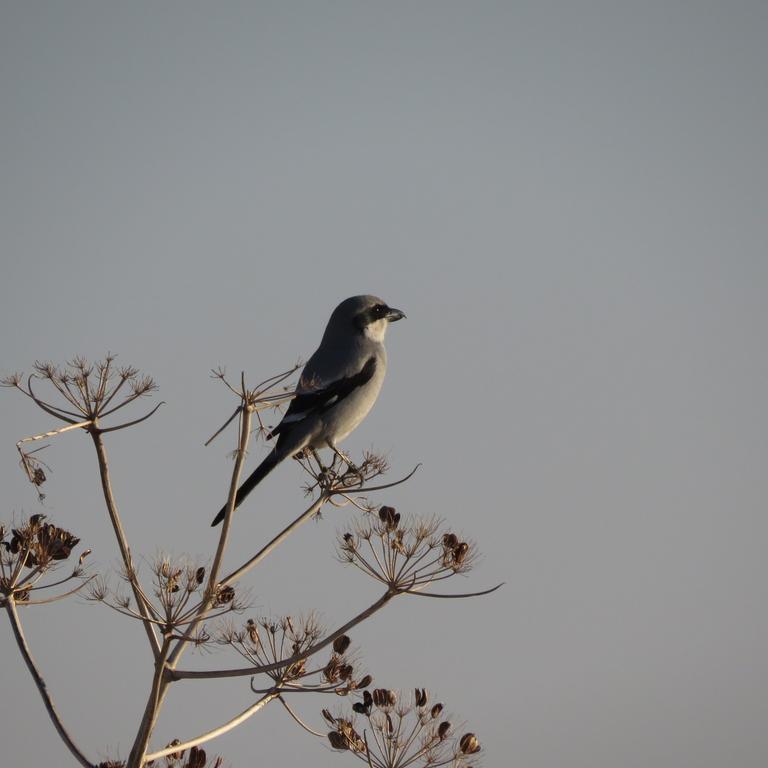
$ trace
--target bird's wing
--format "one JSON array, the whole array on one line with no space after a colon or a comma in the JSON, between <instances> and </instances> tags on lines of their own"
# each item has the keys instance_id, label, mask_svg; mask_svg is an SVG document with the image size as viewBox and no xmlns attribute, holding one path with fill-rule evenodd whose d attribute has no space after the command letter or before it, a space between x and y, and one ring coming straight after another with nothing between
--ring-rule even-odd
<instances>
[{"instance_id":1,"label":"bird's wing","mask_svg":"<svg viewBox=\"0 0 768 768\"><path fill-rule=\"evenodd\" d=\"M301 385L279 425L272 430L269 437L279 435L294 424L303 420L309 416L321 414L333 406L341 402L356 390L365 385L373 376L376 369L377 361L375 356L371 355L360 370L353 374L338 379L329 383L316 383L314 387L303 390ZM310 388L314 382L309 382Z\"/></svg>"}]
</instances>

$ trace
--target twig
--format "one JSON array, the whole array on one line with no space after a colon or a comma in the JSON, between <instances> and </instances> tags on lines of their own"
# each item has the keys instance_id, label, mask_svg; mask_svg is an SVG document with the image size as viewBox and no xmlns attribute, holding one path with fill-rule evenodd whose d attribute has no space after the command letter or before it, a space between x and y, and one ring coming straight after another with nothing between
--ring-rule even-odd
<instances>
[{"instance_id":1,"label":"twig","mask_svg":"<svg viewBox=\"0 0 768 768\"><path fill-rule=\"evenodd\" d=\"M234 718L219 727L181 743L170 746L145 756L145 761L147 762L158 759L167 755L184 750L213 739L224 734L233 729L249 718L261 709L268 703L278 696L277 692L266 695L250 706Z\"/></svg>"},{"instance_id":2,"label":"twig","mask_svg":"<svg viewBox=\"0 0 768 768\"><path fill-rule=\"evenodd\" d=\"M293 532L304 523L315 516L327 499L327 494L323 493L309 508L284 529L250 559L237 569L224 578L221 582L221 586L226 586L231 584L239 579L255 566L288 537Z\"/></svg>"},{"instance_id":3,"label":"twig","mask_svg":"<svg viewBox=\"0 0 768 768\"><path fill-rule=\"evenodd\" d=\"M308 726L298 717L287 703L282 696L278 696L278 699L290 715L294 720L298 724L307 731L315 736L324 737L326 734L315 731Z\"/></svg>"},{"instance_id":4,"label":"twig","mask_svg":"<svg viewBox=\"0 0 768 768\"><path fill-rule=\"evenodd\" d=\"M241 412L242 410L242 406L239 406L221 427L204 443L204 446L207 447L212 443Z\"/></svg>"},{"instance_id":5,"label":"twig","mask_svg":"<svg viewBox=\"0 0 768 768\"><path fill-rule=\"evenodd\" d=\"M401 479L388 483L370 487L362 486L354 491L357 493L370 492L388 489L404 483L408 480L419 470L422 465L421 462L414 467L414 469ZM343 495L351 493L349 488L348 488L329 489L328 493L334 495Z\"/></svg>"},{"instance_id":6,"label":"twig","mask_svg":"<svg viewBox=\"0 0 768 768\"><path fill-rule=\"evenodd\" d=\"M134 568L130 551L124 532L111 486L106 449L101 434L98 429L91 429L90 433L96 449L103 493L109 515L116 537L128 579L130 584L140 613L145 621L142 622L156 659L159 655L160 647L158 639L152 626L145 596L139 587L136 572Z\"/></svg>"},{"instance_id":7,"label":"twig","mask_svg":"<svg viewBox=\"0 0 768 768\"><path fill-rule=\"evenodd\" d=\"M124 429L128 427L136 425L150 418L161 406L165 404L165 401L160 401L152 410L143 416L134 420L116 425L112 427L99 429L102 434ZM113 410L113 411L122 406L122 404Z\"/></svg>"},{"instance_id":8,"label":"twig","mask_svg":"<svg viewBox=\"0 0 768 768\"><path fill-rule=\"evenodd\" d=\"M92 764L84 755L74 742L64 726L48 691L47 686L36 665L26 641L17 611L14 596L8 596L5 602L5 607L8 614L17 643L28 668L34 680L47 711L58 733L78 763L85 768L95 768Z\"/></svg>"},{"instance_id":9,"label":"twig","mask_svg":"<svg viewBox=\"0 0 768 768\"><path fill-rule=\"evenodd\" d=\"M41 605L56 602L77 593L87 585L95 576L91 576L88 580L84 581L76 587L68 591L48 598L34 599L27 600L19 603L21 606L34 605ZM45 587L35 588L31 591L36 591L39 589L46 588L48 585L43 586Z\"/></svg>"},{"instance_id":10,"label":"twig","mask_svg":"<svg viewBox=\"0 0 768 768\"><path fill-rule=\"evenodd\" d=\"M215 594L218 574L227 544L243 463L245 459L250 436L251 410L246 404L241 411L240 437L238 451L231 479L228 499L217 550L209 573L208 586L211 601Z\"/></svg>"},{"instance_id":11,"label":"twig","mask_svg":"<svg viewBox=\"0 0 768 768\"><path fill-rule=\"evenodd\" d=\"M93 422L89 419L81 422L69 424L66 426L43 433L23 438L16 443L17 449L20 449L21 444L28 442L42 440L75 429L89 427Z\"/></svg>"},{"instance_id":12,"label":"twig","mask_svg":"<svg viewBox=\"0 0 768 768\"><path fill-rule=\"evenodd\" d=\"M428 593L415 590L402 590L403 593L412 595L436 598L465 598L486 595L496 591L504 585L504 582L503 582L493 587L482 591L467 593L451 594Z\"/></svg>"},{"instance_id":13,"label":"twig","mask_svg":"<svg viewBox=\"0 0 768 768\"><path fill-rule=\"evenodd\" d=\"M201 601L195 620L191 622L185 635L193 635L198 625L206 618L206 614L210 606L215 600L217 588L226 584L218 585L216 581L227 544L243 464L246 455L250 437L251 411L244 402L241 409L240 433L239 446L235 463L232 474L225 515L215 557L210 569L205 598ZM179 639L169 656L168 663L169 667L173 669L188 642L184 639ZM240 374L243 379L243 392L245 393L244 375Z\"/></svg>"}]
</instances>

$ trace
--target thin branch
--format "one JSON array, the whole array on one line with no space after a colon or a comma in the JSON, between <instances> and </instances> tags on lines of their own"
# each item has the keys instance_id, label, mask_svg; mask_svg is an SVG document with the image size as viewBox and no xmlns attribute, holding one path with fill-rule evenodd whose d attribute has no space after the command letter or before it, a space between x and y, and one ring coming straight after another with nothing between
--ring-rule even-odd
<instances>
[{"instance_id":1,"label":"thin branch","mask_svg":"<svg viewBox=\"0 0 768 768\"><path fill-rule=\"evenodd\" d=\"M321 737L325 737L326 734L315 731L305 724L291 708L283 698L281 695L277 698L297 724L313 735Z\"/></svg>"},{"instance_id":2,"label":"thin branch","mask_svg":"<svg viewBox=\"0 0 768 768\"><path fill-rule=\"evenodd\" d=\"M35 374L30 374L27 380L27 393L38 405L43 403L54 410L64 413L69 413L77 418L81 415L85 416L89 415L78 400L73 396L69 389L62 386L55 376L45 377L56 389L76 410L78 414L66 410L54 405L48 404L38 398L32 389L31 382L34 378L42 378Z\"/></svg>"},{"instance_id":3,"label":"thin branch","mask_svg":"<svg viewBox=\"0 0 768 768\"><path fill-rule=\"evenodd\" d=\"M216 553L209 573L208 586L208 592L212 599L216 589L218 575L226 547L233 514L235 507L236 499L243 463L245 459L250 438L250 429L252 414L250 407L244 406L241 412L240 437L238 451L232 475L226 509Z\"/></svg>"},{"instance_id":4,"label":"thin branch","mask_svg":"<svg viewBox=\"0 0 768 768\"><path fill-rule=\"evenodd\" d=\"M210 569L205 597L201 602L195 619L190 623L186 635L193 635L197 627L206 617L206 613L215 599L218 588L226 585L217 583L218 575L226 548L243 464L245 459L250 438L251 409L244 403L241 409L240 434L239 445L231 480L225 515L214 560ZM169 657L168 664L171 669L175 666L188 641L179 639ZM243 390L245 393L244 374L241 374Z\"/></svg>"},{"instance_id":5,"label":"thin branch","mask_svg":"<svg viewBox=\"0 0 768 768\"><path fill-rule=\"evenodd\" d=\"M115 604L103 597L97 600L113 610L127 617L142 621L149 621L161 629L167 627L167 622L162 620L150 617L146 618L140 614L129 609Z\"/></svg>"},{"instance_id":6,"label":"thin branch","mask_svg":"<svg viewBox=\"0 0 768 768\"><path fill-rule=\"evenodd\" d=\"M32 599L20 602L19 605L23 606L30 605L41 605L56 602L77 593L87 585L95 576L91 576L88 580L84 581L76 587L68 591L48 598ZM32 591L37 591L37 589L33 589Z\"/></svg>"},{"instance_id":7,"label":"thin branch","mask_svg":"<svg viewBox=\"0 0 768 768\"><path fill-rule=\"evenodd\" d=\"M34 393L31 387L32 374L30 376L27 383L28 394L39 407L50 415L70 424L75 424L76 421L66 416L61 412L58 411L55 406L51 406L38 398ZM82 415L87 415L79 406L75 401L74 404L82 413Z\"/></svg>"},{"instance_id":8,"label":"thin branch","mask_svg":"<svg viewBox=\"0 0 768 768\"><path fill-rule=\"evenodd\" d=\"M125 377L121 377L121 379L108 396L102 402L100 396L99 400L101 401L101 407L102 411L106 410L109 404L128 380L129 379ZM106 383L108 377L108 373L104 378L105 386L102 390L105 391ZM103 392L101 392L101 393L103 397Z\"/></svg>"},{"instance_id":9,"label":"thin branch","mask_svg":"<svg viewBox=\"0 0 768 768\"><path fill-rule=\"evenodd\" d=\"M221 726L198 736L178 744L173 745L145 756L145 762L152 761L173 753L182 751L206 742L225 734L236 727L249 718L261 709L268 703L278 696L276 692L264 696L252 705L247 708L237 716Z\"/></svg>"},{"instance_id":10,"label":"thin branch","mask_svg":"<svg viewBox=\"0 0 768 768\"><path fill-rule=\"evenodd\" d=\"M428 593L411 589L401 590L402 593L406 594L437 598L444 598L448 599L453 598L465 598L486 595L496 591L506 583L502 582L494 587L481 591L468 593L454 594L448 594Z\"/></svg>"},{"instance_id":11,"label":"thin branch","mask_svg":"<svg viewBox=\"0 0 768 768\"><path fill-rule=\"evenodd\" d=\"M289 535L304 523L315 516L327 499L327 495L323 493L310 507L290 524L280 533L276 536L248 561L227 576L220 582L222 586L227 586L238 580L261 561L286 539Z\"/></svg>"},{"instance_id":12,"label":"thin branch","mask_svg":"<svg viewBox=\"0 0 768 768\"><path fill-rule=\"evenodd\" d=\"M357 494L388 489L397 486L406 482L419 470L422 465L421 462L414 467L414 469L401 479L388 483L370 487L362 486L354 492L359 493ZM329 489L328 493L334 495L343 495L351 493L349 488L348 488Z\"/></svg>"},{"instance_id":13,"label":"thin branch","mask_svg":"<svg viewBox=\"0 0 768 768\"><path fill-rule=\"evenodd\" d=\"M160 650L160 645L152 625L145 597L139 587L136 573L111 487L108 462L106 451L102 436L98 430L92 430L90 433L96 449L103 493L110 519L115 533L127 576L132 588L139 611L144 619L142 623L144 627L155 657L156 659Z\"/></svg>"},{"instance_id":14,"label":"thin branch","mask_svg":"<svg viewBox=\"0 0 768 768\"><path fill-rule=\"evenodd\" d=\"M171 680L188 679L203 679L248 676L270 672L290 666L313 655L334 642L337 638L346 633L355 626L368 618L380 609L400 592L389 589L374 603L335 631L308 648L288 658L260 666L252 666L245 668L221 670L179 670L169 669L166 674Z\"/></svg>"},{"instance_id":15,"label":"thin branch","mask_svg":"<svg viewBox=\"0 0 768 768\"><path fill-rule=\"evenodd\" d=\"M17 611L14 598L10 595L5 602L5 607L8 614L17 643L28 668L34 680L47 711L58 733L78 763L85 768L95 768L73 741L63 724L53 701L48 692L47 686L36 665L26 641Z\"/></svg>"},{"instance_id":16,"label":"thin branch","mask_svg":"<svg viewBox=\"0 0 768 768\"><path fill-rule=\"evenodd\" d=\"M265 387L271 389L286 379L301 367L300 361L289 370L283 372L270 377L257 384L255 391L264 390ZM290 393L290 397L294 397L294 393Z\"/></svg>"},{"instance_id":17,"label":"thin branch","mask_svg":"<svg viewBox=\"0 0 768 768\"><path fill-rule=\"evenodd\" d=\"M79 577L76 571L56 581L39 586L35 586L38 580L47 573L45 571L53 570L48 562L44 564L39 564L29 573L19 580L14 582L14 586L17 591L22 588L37 590L46 589L60 585L74 578Z\"/></svg>"},{"instance_id":18,"label":"thin branch","mask_svg":"<svg viewBox=\"0 0 768 768\"><path fill-rule=\"evenodd\" d=\"M91 425L93 423L91 419L80 422L68 424L67 426L36 435L23 438L16 443L17 449L20 449L21 444L28 442L42 440L78 428L85 428Z\"/></svg>"},{"instance_id":19,"label":"thin branch","mask_svg":"<svg viewBox=\"0 0 768 768\"><path fill-rule=\"evenodd\" d=\"M204 443L204 447L208 447L226 428L242 411L242 406L239 406L221 427Z\"/></svg>"},{"instance_id":20,"label":"thin branch","mask_svg":"<svg viewBox=\"0 0 768 768\"><path fill-rule=\"evenodd\" d=\"M127 428L128 427L136 425L150 418L161 406L165 404L165 401L160 401L152 410L145 415L143 417L108 428L101 428L99 431L103 434ZM118 409L116 407L113 411Z\"/></svg>"}]
</instances>

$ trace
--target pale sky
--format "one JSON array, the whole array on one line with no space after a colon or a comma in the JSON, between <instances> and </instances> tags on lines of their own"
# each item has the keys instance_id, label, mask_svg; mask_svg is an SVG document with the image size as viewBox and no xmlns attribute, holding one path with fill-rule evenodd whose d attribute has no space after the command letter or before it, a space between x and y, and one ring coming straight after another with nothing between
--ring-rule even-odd
<instances>
[{"instance_id":1,"label":"pale sky","mask_svg":"<svg viewBox=\"0 0 768 768\"><path fill-rule=\"evenodd\" d=\"M34 359L97 358L110 351L156 378L165 405L148 423L108 439L115 490L135 556L149 558L161 550L209 557L216 542L208 523L225 499L233 434L204 449L203 444L234 406L208 370L220 365L255 382L311 355L333 306L348 295L374 292L409 315L388 332L389 370L377 408L343 446L354 455L373 446L390 456L392 480L422 461L423 469L407 484L376 498L403 513L439 514L484 554L474 572L445 585L461 592L507 582L493 596L460 602L401 599L351 635L378 686L430 689L483 743L486 765L528 768L762 768L768 755L767 479L768 305L768 5L764 2L81 2L5 2L0 3L0 88L1 374L30 369ZM127 756L150 685L149 653L140 627L100 606L74 601L22 611L29 640L67 725L92 759ZM57 437L43 455L52 468L43 508L18 467L15 440L56 426L20 396L0 391L3 519L42 511L81 537L99 571L114 569L118 554L100 498L95 459L85 434ZM249 579L254 607L242 617L318 610L333 628L378 597L380 587L334 560L334 539L352 515L339 510L302 530ZM2 621L2 763L9 766L71 765L16 650L7 621ZM233 766L353 765L295 726L276 705L206 748ZM194 735L235 715L252 700L247 678L225 682L176 683L152 745ZM304 508L300 468L288 462L269 477L238 515L228 563L237 564ZM184 666L241 666L238 656L188 654ZM296 706L315 728L325 701L304 698ZM249 468L267 451L254 444Z\"/></svg>"}]
</instances>

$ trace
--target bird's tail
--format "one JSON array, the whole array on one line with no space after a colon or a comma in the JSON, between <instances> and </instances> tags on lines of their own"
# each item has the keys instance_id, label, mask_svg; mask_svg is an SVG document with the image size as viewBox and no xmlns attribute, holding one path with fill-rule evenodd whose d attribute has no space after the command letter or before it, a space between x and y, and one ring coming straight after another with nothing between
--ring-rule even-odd
<instances>
[{"instance_id":1,"label":"bird's tail","mask_svg":"<svg viewBox=\"0 0 768 768\"><path fill-rule=\"evenodd\" d=\"M240 487L237 491L235 501L235 509L239 506L247 496L271 471L280 462L282 457L278 456L275 450L272 450L264 460L253 472ZM223 521L226 511L226 504L219 512L214 519L211 525L213 528Z\"/></svg>"}]
</instances>

